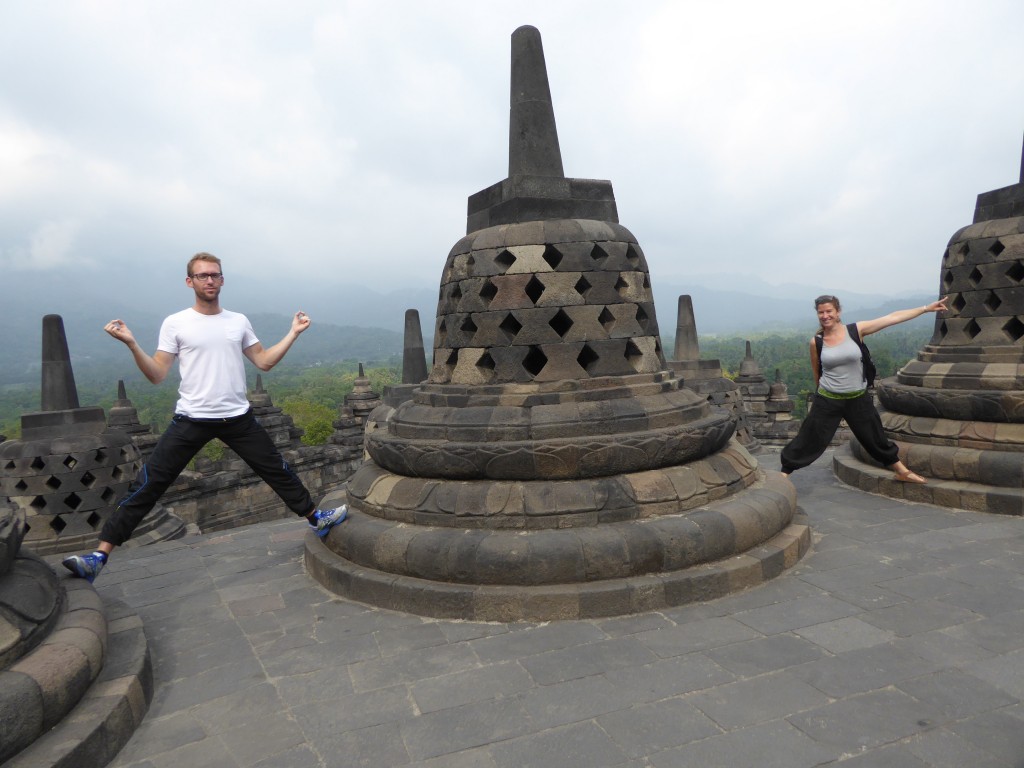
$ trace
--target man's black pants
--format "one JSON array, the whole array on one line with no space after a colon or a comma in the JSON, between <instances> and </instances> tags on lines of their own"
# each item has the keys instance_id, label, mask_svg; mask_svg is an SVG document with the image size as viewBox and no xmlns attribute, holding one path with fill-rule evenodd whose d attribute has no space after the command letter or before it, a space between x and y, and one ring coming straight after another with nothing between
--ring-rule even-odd
<instances>
[{"instance_id":1,"label":"man's black pants","mask_svg":"<svg viewBox=\"0 0 1024 768\"><path fill-rule=\"evenodd\" d=\"M150 458L133 481L126 496L105 524L100 534L100 541L121 545L129 538L136 527L197 453L212 439L219 439L240 456L277 494L296 515L307 516L315 507L309 492L284 460L269 435L250 410L240 416L216 420L196 420L177 413L159 440Z\"/></svg>"}]
</instances>

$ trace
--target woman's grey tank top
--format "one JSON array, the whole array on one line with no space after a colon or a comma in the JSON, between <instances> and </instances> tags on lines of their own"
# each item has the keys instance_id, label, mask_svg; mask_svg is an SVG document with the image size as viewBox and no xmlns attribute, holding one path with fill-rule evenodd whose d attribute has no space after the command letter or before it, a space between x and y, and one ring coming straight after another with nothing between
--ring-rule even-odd
<instances>
[{"instance_id":1,"label":"woman's grey tank top","mask_svg":"<svg viewBox=\"0 0 1024 768\"><path fill-rule=\"evenodd\" d=\"M845 393L865 390L867 386L861 361L862 355L860 348L853 340L847 330L845 340L836 346L830 346L823 344L820 359L821 372L819 385L832 392Z\"/></svg>"}]
</instances>

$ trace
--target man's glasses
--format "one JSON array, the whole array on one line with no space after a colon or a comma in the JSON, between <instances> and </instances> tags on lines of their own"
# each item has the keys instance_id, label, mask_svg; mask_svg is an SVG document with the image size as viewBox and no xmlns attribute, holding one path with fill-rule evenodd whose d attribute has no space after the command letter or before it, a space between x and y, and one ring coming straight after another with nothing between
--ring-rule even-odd
<instances>
[{"instance_id":1,"label":"man's glasses","mask_svg":"<svg viewBox=\"0 0 1024 768\"><path fill-rule=\"evenodd\" d=\"M200 273L189 275L193 281L208 282L216 282L223 279L223 273L218 272L216 273Z\"/></svg>"}]
</instances>

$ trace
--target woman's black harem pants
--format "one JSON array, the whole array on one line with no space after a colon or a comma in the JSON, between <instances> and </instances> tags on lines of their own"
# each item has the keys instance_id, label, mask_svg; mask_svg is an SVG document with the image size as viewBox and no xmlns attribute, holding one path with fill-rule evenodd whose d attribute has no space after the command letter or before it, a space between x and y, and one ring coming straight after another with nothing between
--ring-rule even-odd
<instances>
[{"instance_id":1,"label":"woman's black harem pants","mask_svg":"<svg viewBox=\"0 0 1024 768\"><path fill-rule=\"evenodd\" d=\"M795 438L782 449L781 456L782 472L789 473L807 466L821 456L828 447L841 421L845 419L857 440L874 459L884 466L890 466L899 460L898 448L885 434L881 421L870 394L866 393L855 398L843 399L828 398L816 392L811 408Z\"/></svg>"},{"instance_id":2,"label":"woman's black harem pants","mask_svg":"<svg viewBox=\"0 0 1024 768\"><path fill-rule=\"evenodd\" d=\"M277 494L293 513L300 516L308 515L315 507L309 492L284 459L267 432L250 410L240 416L213 420L192 419L181 414L176 414L156 445L151 456L131 484L127 493L101 529L100 540L116 545L124 543L166 490L177 478L194 456L212 439L220 439L251 467Z\"/></svg>"}]
</instances>

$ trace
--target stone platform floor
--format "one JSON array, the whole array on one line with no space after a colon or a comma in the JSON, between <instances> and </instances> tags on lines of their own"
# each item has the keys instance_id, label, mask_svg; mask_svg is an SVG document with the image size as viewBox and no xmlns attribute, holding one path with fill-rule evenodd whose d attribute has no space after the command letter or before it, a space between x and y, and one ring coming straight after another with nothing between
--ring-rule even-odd
<instances>
[{"instance_id":1,"label":"stone platform floor","mask_svg":"<svg viewBox=\"0 0 1024 768\"><path fill-rule=\"evenodd\" d=\"M913 504L865 494L838 484L827 457L793 477L814 530L814 548L798 566L768 584L714 602L619 618L539 624L489 624L423 619L340 600L307 578L302 565L304 526L292 519L119 552L97 582L100 594L127 602L143 619L153 656L156 690L149 714L112 765L121 768L269 766L432 766L456 768L749 766L791 768L840 764L847 768L998 768L1024 767L1024 520Z\"/></svg>"}]
</instances>

